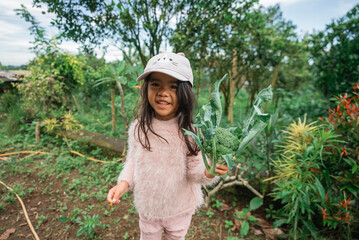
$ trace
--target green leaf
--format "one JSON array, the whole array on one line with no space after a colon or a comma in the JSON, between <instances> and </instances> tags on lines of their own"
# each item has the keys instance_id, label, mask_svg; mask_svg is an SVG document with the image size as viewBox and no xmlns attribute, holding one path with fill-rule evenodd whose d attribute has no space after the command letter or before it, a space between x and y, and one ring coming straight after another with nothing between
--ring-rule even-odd
<instances>
[{"instance_id":1,"label":"green leaf","mask_svg":"<svg viewBox=\"0 0 359 240\"><path fill-rule=\"evenodd\" d=\"M252 215L248 217L248 220L252 222L256 222L258 219L254 216Z\"/></svg>"},{"instance_id":2,"label":"green leaf","mask_svg":"<svg viewBox=\"0 0 359 240\"><path fill-rule=\"evenodd\" d=\"M61 222L65 222L70 220L70 219L64 216L60 217L57 219Z\"/></svg>"},{"instance_id":3,"label":"green leaf","mask_svg":"<svg viewBox=\"0 0 359 240\"><path fill-rule=\"evenodd\" d=\"M205 150L202 144L201 145L201 141L199 137L194 133L185 129L183 129L184 131L184 135L188 135L192 137L195 141L197 145L200 149L202 154L202 158L204 162L205 166L208 172L209 170L210 172L210 167L207 161L205 154ZM200 130L197 131L200 132Z\"/></svg>"},{"instance_id":4,"label":"green leaf","mask_svg":"<svg viewBox=\"0 0 359 240\"><path fill-rule=\"evenodd\" d=\"M243 221L241 226L240 233L242 237L244 237L248 234L249 228L249 223L247 221Z\"/></svg>"},{"instance_id":5,"label":"green leaf","mask_svg":"<svg viewBox=\"0 0 359 240\"><path fill-rule=\"evenodd\" d=\"M279 219L275 221L274 220L273 227L274 228L275 228L279 227L284 224L288 223L288 219Z\"/></svg>"},{"instance_id":6,"label":"green leaf","mask_svg":"<svg viewBox=\"0 0 359 240\"><path fill-rule=\"evenodd\" d=\"M225 154L227 155L222 155L222 157L225 161L228 167L228 170L231 170L234 166L235 168L236 164L233 159L233 155L231 154Z\"/></svg>"},{"instance_id":7,"label":"green leaf","mask_svg":"<svg viewBox=\"0 0 359 240\"><path fill-rule=\"evenodd\" d=\"M266 123L261 121L257 121L248 133L241 142L239 146L235 155L238 156L260 132L265 128L267 124Z\"/></svg>"},{"instance_id":8,"label":"green leaf","mask_svg":"<svg viewBox=\"0 0 359 240\"><path fill-rule=\"evenodd\" d=\"M325 201L325 192L324 188L321 183L316 177L315 179L315 185L319 193L319 195L322 201Z\"/></svg>"},{"instance_id":9,"label":"green leaf","mask_svg":"<svg viewBox=\"0 0 359 240\"><path fill-rule=\"evenodd\" d=\"M227 76L227 74L226 74L219 80L214 83L213 91L212 91L210 100L210 104L212 108L212 110L215 114L215 118L214 127L220 126L219 125L221 120L222 114L222 106L220 96L219 87L221 83Z\"/></svg>"},{"instance_id":10,"label":"green leaf","mask_svg":"<svg viewBox=\"0 0 359 240\"><path fill-rule=\"evenodd\" d=\"M253 198L250 202L250 210L252 211L257 209L261 206L263 205L263 199L258 197Z\"/></svg>"}]
</instances>

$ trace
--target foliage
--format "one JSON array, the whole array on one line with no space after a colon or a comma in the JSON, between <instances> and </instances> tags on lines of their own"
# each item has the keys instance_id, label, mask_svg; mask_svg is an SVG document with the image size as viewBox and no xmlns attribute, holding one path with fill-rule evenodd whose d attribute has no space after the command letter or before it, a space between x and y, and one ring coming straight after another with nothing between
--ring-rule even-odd
<instances>
[{"instance_id":1,"label":"foliage","mask_svg":"<svg viewBox=\"0 0 359 240\"><path fill-rule=\"evenodd\" d=\"M281 144L281 150L277 160L273 160L274 171L275 175L272 179L276 186L272 194L276 199L280 199L284 205L280 214L283 218L276 221L274 225L277 226L287 222L291 225L290 234L295 240L300 236L310 235L317 237L317 232L316 221L318 221L318 213L320 210L318 203L321 199L317 196L317 192L322 190L322 185L316 176L316 172L323 161L323 155L327 153L323 152L323 148L330 146L337 142L337 135L330 131L326 131L319 126L315 126L314 123L306 124L306 120L302 121L299 119L298 123L292 123L284 133L286 133L284 140Z\"/></svg>"},{"instance_id":2,"label":"foliage","mask_svg":"<svg viewBox=\"0 0 359 240\"><path fill-rule=\"evenodd\" d=\"M351 200L358 197L359 191L358 181L359 177L358 138L358 90L359 84L355 84L353 88L353 97L348 97L348 94L337 98L338 105L334 108L329 108L329 117L325 119L319 118L324 122L320 125L313 122L307 125L305 121L291 124L285 133L286 135L281 145L282 150L273 163L275 175L272 179L277 186L272 193L275 198L281 200L284 207L276 213L280 217L275 223L275 227L284 223L290 224L291 228L290 233L295 239L301 236L311 235L315 238L319 236L319 229L323 225L329 229L340 229L337 233L339 238L345 237L350 239L352 233L356 228L357 211L353 211L356 201Z\"/></svg>"},{"instance_id":3,"label":"foliage","mask_svg":"<svg viewBox=\"0 0 359 240\"><path fill-rule=\"evenodd\" d=\"M311 84L304 84L300 88L293 90L289 91L280 87L275 90L275 96L276 106L278 110L281 117L289 120L288 123L306 114L308 121L313 121L324 114L325 114L328 104L328 100L325 100L322 93Z\"/></svg>"},{"instance_id":4,"label":"foliage","mask_svg":"<svg viewBox=\"0 0 359 240\"><path fill-rule=\"evenodd\" d=\"M231 138L238 138L238 144L237 150L229 149L223 144L227 143L218 141L223 134L223 130L215 130L219 127L222 115L222 108L220 99L219 86L226 76L225 75L222 79L217 81L214 86L209 103L203 106L198 114L194 125L197 129L198 136L194 133L184 129L186 135L190 135L195 141L198 146L201 150L203 161L209 173L216 175L214 171L217 163L224 159L230 169L234 167L234 156L242 152L248 145L266 126L270 116L261 112L260 107L272 98L272 93L270 85L267 89L262 90L258 95L248 119L242 127L232 128L228 129L231 135ZM207 161L207 157L211 159L211 165L210 167ZM216 132L222 134L218 137L215 137ZM211 142L211 147L207 147L206 143ZM225 148L232 151L226 152L224 150Z\"/></svg>"},{"instance_id":5,"label":"foliage","mask_svg":"<svg viewBox=\"0 0 359 240\"><path fill-rule=\"evenodd\" d=\"M257 222L257 218L251 214L251 211L254 211L263 205L263 199L262 199L258 197L254 197L250 202L250 208L245 208L240 212L236 212L234 216L238 221L241 221L241 226L240 233L242 237L246 237L249 231L250 225L256 222Z\"/></svg>"},{"instance_id":6,"label":"foliage","mask_svg":"<svg viewBox=\"0 0 359 240\"><path fill-rule=\"evenodd\" d=\"M359 43L358 39L359 29L359 4L357 4L342 17L327 25L325 31L319 32L312 35L311 38L312 45L310 49L312 54L316 86L323 92L326 97L337 96L346 91L347 86L353 83L353 79L357 78L359 74Z\"/></svg>"},{"instance_id":7,"label":"foliage","mask_svg":"<svg viewBox=\"0 0 359 240\"><path fill-rule=\"evenodd\" d=\"M46 132L51 133L58 131L64 130L69 131L75 131L81 129L83 126L80 124L78 122L73 116L70 111L68 113L62 116L60 121L55 118L50 119L46 119L42 121L42 125L44 126Z\"/></svg>"},{"instance_id":8,"label":"foliage","mask_svg":"<svg viewBox=\"0 0 359 240\"><path fill-rule=\"evenodd\" d=\"M42 69L35 67L31 67L31 74L26 76L23 82L17 85L17 89L18 89L24 102L24 108L29 111L32 116L43 110L49 110L48 108L52 108L61 105L62 99L64 95L63 87L63 83L60 82L54 79L54 75L46 73ZM44 109L44 108L45 106L49 107Z\"/></svg>"},{"instance_id":9,"label":"foliage","mask_svg":"<svg viewBox=\"0 0 359 240\"><path fill-rule=\"evenodd\" d=\"M19 100L19 95L15 93L11 92L6 92L0 96L1 100L0 101L0 119L2 124L3 124L2 128L9 136L13 136L19 133L20 129L23 124L24 116L25 114L21 106L21 102Z\"/></svg>"},{"instance_id":10,"label":"foliage","mask_svg":"<svg viewBox=\"0 0 359 240\"><path fill-rule=\"evenodd\" d=\"M33 3L39 5L43 4L46 5L47 11L56 15L51 24L55 26L62 32L63 36L67 38L83 44L88 48L102 44L104 39L113 39L113 42L120 43L120 48L134 46L139 54L143 65L147 62L146 56L147 52L152 56L158 53L162 43L172 32L170 21L186 6L180 1L173 1L169 2L165 1L128 0L112 1L108 2L99 0L77 0L70 3L65 0L33 0ZM74 12L72 9L78 9Z\"/></svg>"},{"instance_id":11,"label":"foliage","mask_svg":"<svg viewBox=\"0 0 359 240\"><path fill-rule=\"evenodd\" d=\"M85 214L84 219L84 221L78 221L78 224L81 226L77 232L76 236L78 237L83 235L87 238L88 237L91 239L93 239L96 232L96 227L106 228L105 227L99 220L100 216L99 215L87 216Z\"/></svg>"}]
</instances>

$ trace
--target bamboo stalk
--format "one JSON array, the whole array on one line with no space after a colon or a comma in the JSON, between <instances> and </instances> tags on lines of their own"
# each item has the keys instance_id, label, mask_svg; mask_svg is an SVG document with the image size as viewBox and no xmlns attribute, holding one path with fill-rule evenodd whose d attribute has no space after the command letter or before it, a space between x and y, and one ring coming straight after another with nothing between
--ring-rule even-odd
<instances>
[{"instance_id":1,"label":"bamboo stalk","mask_svg":"<svg viewBox=\"0 0 359 240\"><path fill-rule=\"evenodd\" d=\"M14 193L19 201L21 205L24 212L25 217L32 233L34 236L36 240L40 240L40 239L37 234L33 227L33 225L32 225L27 213L26 208L22 200L18 195L18 194L15 193L12 188L11 188L1 181L0 180L0 184L1 184L6 187L6 188Z\"/></svg>"}]
</instances>

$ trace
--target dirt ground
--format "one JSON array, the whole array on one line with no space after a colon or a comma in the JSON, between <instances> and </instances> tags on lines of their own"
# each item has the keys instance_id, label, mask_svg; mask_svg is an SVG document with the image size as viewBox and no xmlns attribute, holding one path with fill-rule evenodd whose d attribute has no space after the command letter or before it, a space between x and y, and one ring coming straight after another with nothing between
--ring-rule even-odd
<instances>
[{"instance_id":1,"label":"dirt ground","mask_svg":"<svg viewBox=\"0 0 359 240\"><path fill-rule=\"evenodd\" d=\"M133 198L130 192L117 206L111 206L105 201L98 201L91 198L87 201L81 201L75 198L70 198L63 185L63 180L53 175L40 174L43 170L37 166L41 163L41 159L37 159L31 164L25 166L32 171L27 171L23 174L4 174L5 178L0 180L12 187L17 182L24 189L34 188L31 192L22 198L31 221L40 239L91 239L85 235L77 236L80 225L74 221L60 222L59 218L63 216L70 218L77 208L81 210L77 217L100 215L99 219L106 228L96 227L93 239L139 239L138 215L132 203ZM240 239L240 222L234 218L234 213L247 206L250 199L255 196L247 189L237 187L220 192L212 202L209 209L203 207L194 215L186 239ZM10 203L4 203L4 196L9 195L8 190L0 186L0 202L4 207L0 208L0 240L34 239L26 220L20 203L16 198ZM263 207L255 211L253 215L259 219L256 224L251 224L250 231L246 239L277 239L270 223L265 220L265 211ZM68 174L61 177L68 177L70 182L78 174L78 170L74 169ZM233 195L238 200L233 202Z\"/></svg>"}]
</instances>

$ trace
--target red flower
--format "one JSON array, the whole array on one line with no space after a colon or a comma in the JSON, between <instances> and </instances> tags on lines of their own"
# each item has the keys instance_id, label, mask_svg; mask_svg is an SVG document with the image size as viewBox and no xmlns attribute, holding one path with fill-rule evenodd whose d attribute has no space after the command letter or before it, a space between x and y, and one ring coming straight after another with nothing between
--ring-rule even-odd
<instances>
[{"instance_id":1,"label":"red flower","mask_svg":"<svg viewBox=\"0 0 359 240\"><path fill-rule=\"evenodd\" d=\"M328 214L326 212L326 208L322 209L324 208L321 208L323 217L323 221L327 216Z\"/></svg>"},{"instance_id":2,"label":"red flower","mask_svg":"<svg viewBox=\"0 0 359 240\"><path fill-rule=\"evenodd\" d=\"M317 174L322 173L321 171L320 171L316 168L310 168L310 172Z\"/></svg>"},{"instance_id":3,"label":"red flower","mask_svg":"<svg viewBox=\"0 0 359 240\"><path fill-rule=\"evenodd\" d=\"M341 157L345 154L346 157L348 154L346 150L346 146L342 147L344 148L340 148L344 151L341 153Z\"/></svg>"},{"instance_id":4,"label":"red flower","mask_svg":"<svg viewBox=\"0 0 359 240\"><path fill-rule=\"evenodd\" d=\"M351 205L350 201L351 197L349 197L346 201L345 198L342 202L338 203L338 205L343 207L346 208L348 208L346 207Z\"/></svg>"},{"instance_id":5,"label":"red flower","mask_svg":"<svg viewBox=\"0 0 359 240\"><path fill-rule=\"evenodd\" d=\"M324 119L320 117L319 118L320 120L324 122Z\"/></svg>"}]
</instances>

